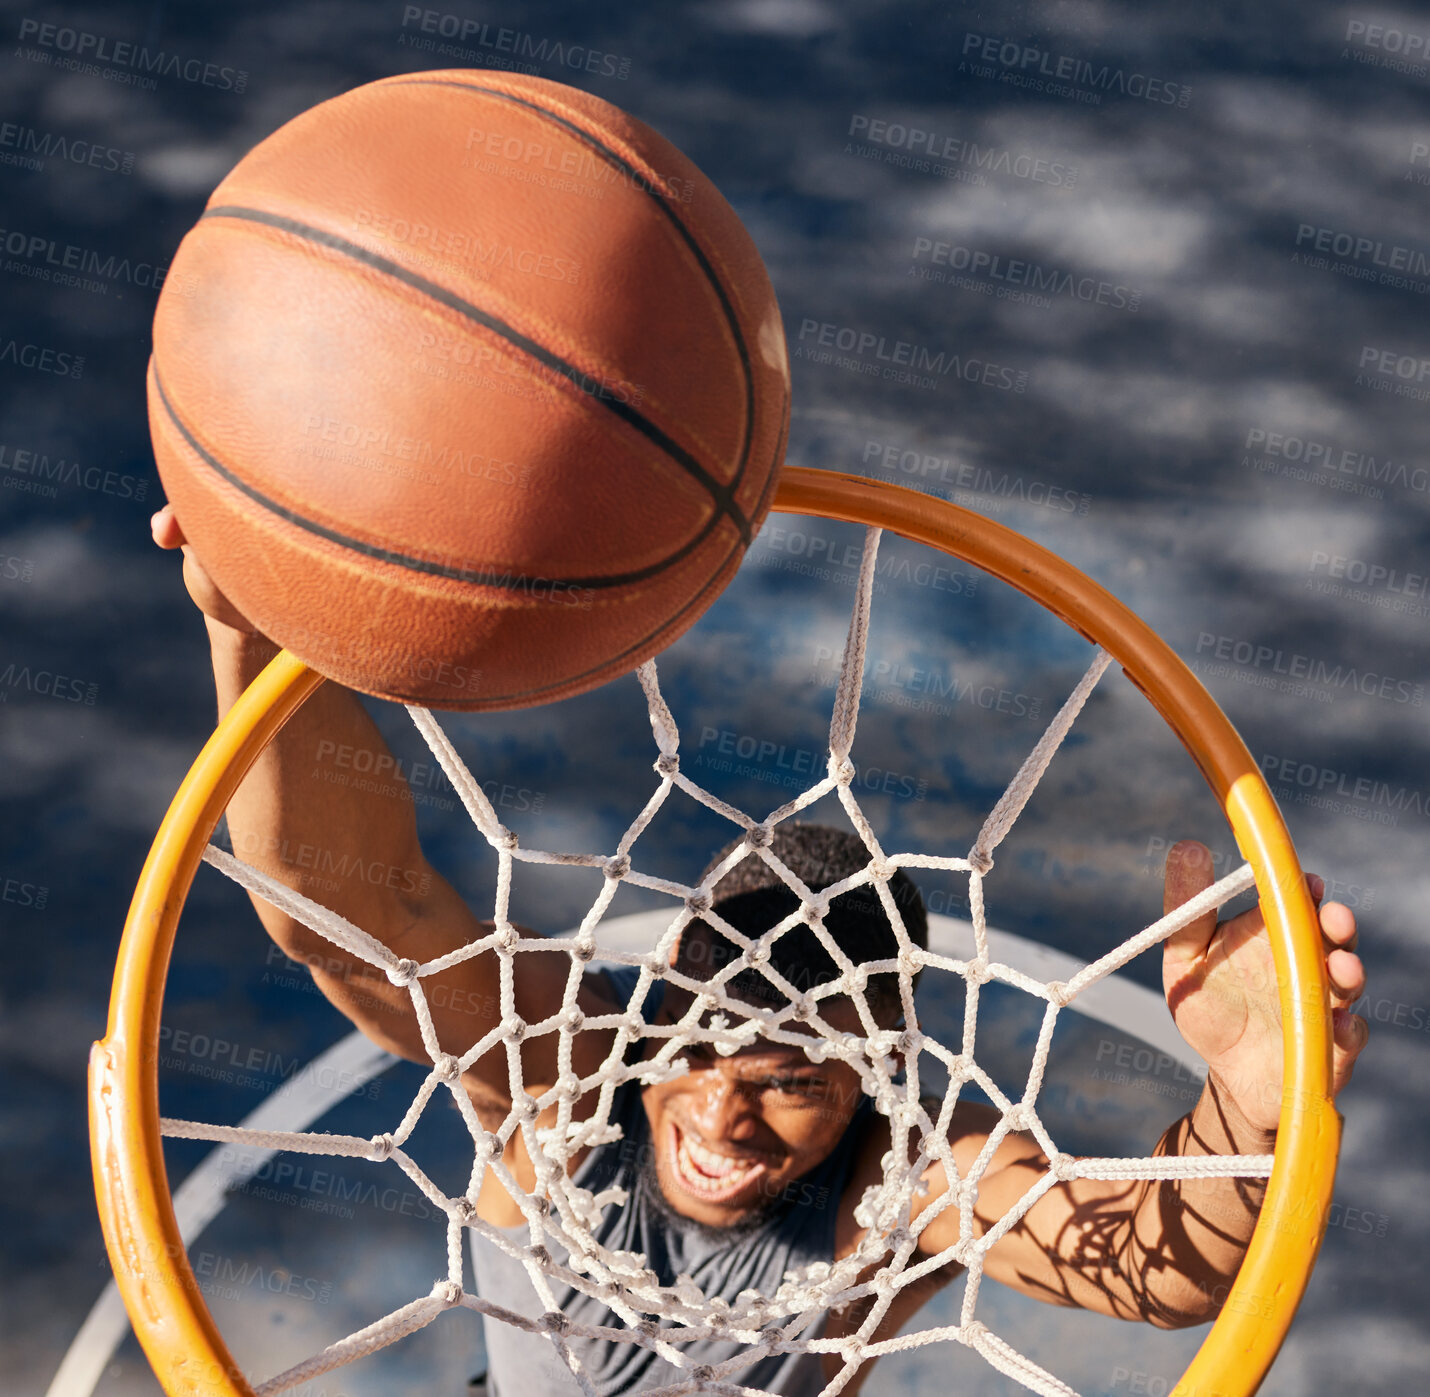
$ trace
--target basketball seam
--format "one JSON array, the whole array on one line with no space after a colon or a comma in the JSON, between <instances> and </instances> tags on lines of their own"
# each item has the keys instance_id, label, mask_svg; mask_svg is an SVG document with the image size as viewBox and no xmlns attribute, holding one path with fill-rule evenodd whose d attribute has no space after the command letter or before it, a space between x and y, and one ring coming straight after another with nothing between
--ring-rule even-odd
<instances>
[{"instance_id":1,"label":"basketball seam","mask_svg":"<svg viewBox=\"0 0 1430 1397\"><path fill-rule=\"evenodd\" d=\"M236 205L223 205L206 210L199 220L228 217L270 226L358 261L407 285L481 325L580 388L579 379L586 376L546 346L468 300L392 260L330 232L280 214ZM647 437L704 486L719 511L731 519L747 546L753 536L749 521L733 497L733 486L722 485L687 451L635 408L616 399L595 398L601 405Z\"/></svg>"},{"instance_id":2,"label":"basketball seam","mask_svg":"<svg viewBox=\"0 0 1430 1397\"><path fill-rule=\"evenodd\" d=\"M638 185L670 221L694 257L720 302L739 356L745 384L746 405L744 439L731 489L736 489L746 474L753 442L755 407L754 379L750 356L741 325L722 279L716 272L708 255L685 223L665 200L656 196L654 186L665 182L648 164L644 175L623 155L579 123L577 113L567 107L562 111L492 87L437 78L397 78L386 85L414 85L449 86L480 93L524 107L562 126L583 140L608 161L639 180Z\"/></svg>"},{"instance_id":3,"label":"basketball seam","mask_svg":"<svg viewBox=\"0 0 1430 1397\"><path fill-rule=\"evenodd\" d=\"M643 636L615 655L578 673L551 683L484 698L479 706L470 706L464 711L477 711L540 701L552 702L586 687L587 681L648 648L662 636L678 626L693 609L704 610L706 597L729 567L739 550L733 548L707 575L696 592L672 615L666 617ZM185 432L183 423L177 418L164 395L156 366L151 365L155 386L173 426L201 459L210 461L209 454ZM431 694L411 694L405 700L399 690L382 690L380 696L402 701L432 702ZM251 497L256 495L237 479L230 482L242 493ZM338 681L366 692L379 693L357 682ZM228 474L218 467L221 479L230 480Z\"/></svg>"},{"instance_id":4,"label":"basketball seam","mask_svg":"<svg viewBox=\"0 0 1430 1397\"><path fill-rule=\"evenodd\" d=\"M151 368L158 397L171 422L192 451L219 476L269 512L310 533L359 554L412 571L497 590L528 591L532 576L522 572L514 578L509 567L499 573L470 568L459 568L382 547L344 533L305 516L269 496L224 465L197 438L173 407L160 378L156 356ZM683 560L705 541L725 516L717 512L680 548L657 563L631 573L589 578L542 578L554 585L595 590L632 586L651 579ZM725 555L721 568L740 548L740 544Z\"/></svg>"}]
</instances>

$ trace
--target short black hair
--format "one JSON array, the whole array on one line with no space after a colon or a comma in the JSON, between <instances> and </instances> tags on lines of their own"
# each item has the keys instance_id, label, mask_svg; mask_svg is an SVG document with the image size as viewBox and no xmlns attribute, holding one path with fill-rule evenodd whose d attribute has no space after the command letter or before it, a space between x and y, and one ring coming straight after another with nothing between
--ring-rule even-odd
<instances>
[{"instance_id":1,"label":"short black hair","mask_svg":"<svg viewBox=\"0 0 1430 1397\"><path fill-rule=\"evenodd\" d=\"M772 831L768 848L814 893L842 881L866 867L873 857L857 835L829 827L788 822ZM745 936L756 939L800 907L799 898L758 855L750 854L713 887L713 911ZM822 924L833 941L855 964L892 959L900 953L896 933L873 886L862 885L832 899ZM810 925L797 924L778 938L770 950L770 967L801 993L840 978L840 969ZM921 949L928 945L927 915L919 889L902 869L888 879L888 888L909 939ZM869 978L865 991L875 1018L897 1018L900 1004L897 974L883 971ZM699 954L711 976L742 954L741 948L709 922L697 922L707 933ZM758 969L750 967L728 981L729 991L743 998L784 1004L788 998ZM742 842L736 839L718 853L705 870L702 881ZM689 965L694 945L683 940L681 958Z\"/></svg>"}]
</instances>

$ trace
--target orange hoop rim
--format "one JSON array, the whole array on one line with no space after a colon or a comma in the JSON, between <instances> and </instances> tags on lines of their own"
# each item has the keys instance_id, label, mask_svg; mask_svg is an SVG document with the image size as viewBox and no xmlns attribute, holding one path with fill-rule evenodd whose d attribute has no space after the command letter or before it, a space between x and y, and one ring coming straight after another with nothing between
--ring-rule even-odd
<instances>
[{"instance_id":1,"label":"orange hoop rim","mask_svg":"<svg viewBox=\"0 0 1430 1397\"><path fill-rule=\"evenodd\" d=\"M1254 1235L1220 1313L1171 1397L1248 1397L1257 1390L1283 1342L1315 1263L1331 1202L1341 1123L1330 1096L1331 1036L1320 929L1289 834L1263 776L1231 723L1185 664L1156 633L1102 587L1040 545L972 511L899 485L825 470L785 467L773 505L775 511L878 526L971 563L1029 596L1112 656L1186 746L1219 802L1256 880L1275 961L1283 1029L1283 1091L1274 1165ZM99 1215L117 1286L154 1372L169 1397L254 1397L253 1389L232 1358L194 1277L173 1207L159 1126L158 1069L160 1016L170 956L187 892L212 831L251 763L324 679L285 650L257 677L217 727L184 779L158 831L135 888L117 959L106 1034L91 1050L89 1084L91 1151Z\"/></svg>"}]
</instances>

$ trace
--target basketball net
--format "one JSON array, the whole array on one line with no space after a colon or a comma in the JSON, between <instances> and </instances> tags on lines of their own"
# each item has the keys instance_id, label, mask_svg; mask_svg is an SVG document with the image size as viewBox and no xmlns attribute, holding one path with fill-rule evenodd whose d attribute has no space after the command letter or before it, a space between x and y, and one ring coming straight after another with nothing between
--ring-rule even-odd
<instances>
[{"instance_id":1,"label":"basketball net","mask_svg":"<svg viewBox=\"0 0 1430 1397\"><path fill-rule=\"evenodd\" d=\"M429 962L401 959L362 929L210 844L204 859L247 889L407 989L432 1068L395 1128L372 1138L308 1132L275 1132L163 1119L164 1135L265 1149L389 1162L418 1187L445 1221L446 1269L430 1291L254 1388L259 1397L270 1397L392 1343L457 1306L548 1337L588 1397L596 1391L571 1340L579 1338L652 1348L682 1374L649 1397L710 1392L758 1397L738 1373L767 1355L826 1352L843 1363L822 1393L837 1394L867 1359L945 1341L962 1342L1033 1393L1073 1394L1072 1388L1024 1356L975 1317L986 1255L1050 1188L1074 1179L1135 1180L1268 1176L1272 1155L1077 1159L1057 1147L1035 1109L1059 1013L1081 992L1254 883L1245 865L1062 982L1044 982L991 959L984 894L995 856L1111 659L1101 648L987 817L966 857L885 852L854 795L852 749L860 700L880 529L868 530L832 714L826 775L758 821L704 789L680 768L678 727L660 692L654 660L638 668L657 751L655 791L609 855L548 852L521 848L428 710L408 710L499 863L492 932ZM709 1298L689 1276L664 1286L640 1254L605 1249L592 1236L605 1210L626 1203L619 1188L594 1194L573 1184L568 1167L576 1153L622 1138L610 1115L620 1085L665 1083L688 1070L681 1052L699 1042L727 1056L759 1040L795 1047L817 1062L836 1058L852 1067L892 1133L882 1181L866 1190L854 1214L864 1233L852 1255L789 1272L775 1294ZM636 844L676 788L732 822L743 842L693 886L651 876L635 864ZM967 874L975 954L964 961L917 947L909 937L887 882L896 870L919 868ZM833 793L870 855L860 871L816 892L804 884L770 849L773 828ZM1014 986L1046 1004L1022 1097L1007 1096L974 1058L980 988L991 981ZM508 915L517 864L578 865L603 871L602 886L572 939L523 936ZM500 1021L458 1057L441 1049L422 981L477 955L495 955L500 965ZM473 1162L466 1193L451 1197L436 1186L404 1148L432 1096L445 1087L472 1136ZM745 858L759 858L800 900L798 909L758 937L746 936L712 909L712 890L728 871ZM979 1237L973 1212L981 1180L998 1146L1012 1130L1031 1133L1048 1159L1047 1171ZM952 1262L967 1268L959 1322L873 1340L880 1323L902 1289ZM469 1228L522 1264L546 1313L536 1321L468 1291L464 1280L463 1238ZM897 956L856 965L822 925L832 899L861 886L877 895L897 939ZM600 925L622 882L670 897L678 905L655 947L641 955L601 947ZM523 1023L514 1006L515 962L521 952L566 949L574 962L561 1009L540 1023ZM956 1049L921 1031L912 982L922 968L961 976L966 986L962 1040ZM801 924L810 927L839 969L839 977L807 991L790 984L770 962L777 938ZM586 1017L576 1004L580 968L598 957L640 972L626 1012ZM955 1108L968 1082L983 1090L1001 1116L971 1167L960 1173L947 1140ZM460 1079L484 1054L504 1052L510 1071L512 1108L496 1131L484 1128ZM668 963L681 934L696 919L717 927L741 952L709 979L692 979ZM486 1173L494 1174L523 1213L529 1232L524 1244L476 1216L476 1199ZM519 1044L541 1034L556 1034L559 1072L552 1088L533 1097L522 1082ZM658 979L676 984L695 996L688 1012L672 1025L648 1024L642 1010ZM867 1002L868 979L896 974L904 1026L881 1030ZM600 1070L579 1079L571 1070L573 1035L590 1029L615 1033ZM601 1300L625 1327L583 1325L563 1315L557 1293L568 1288ZM959 1240L935 1256L916 1254L922 1232L948 1208L959 1214ZM779 993L781 1007L757 1007L729 993L730 980L753 968ZM858 1301L870 1308L856 1331L836 1338L817 1337L822 1314ZM503 1162L505 1146L519 1131L535 1171L536 1188L526 1194ZM718 1339L746 1345L743 1355L711 1366L693 1363L684 1351L693 1342ZM845 995L857 1009L863 1034L839 1033L821 1015L822 1000ZM925 1174L938 1164L950 1182L946 1193L914 1219L911 1205ZM924 1098L923 1055L942 1063L949 1082L935 1113ZM573 1120L574 1103L594 1091L598 1103L587 1119ZM652 1039L648 1057L627 1063L628 1048ZM537 1118L553 1107L556 1121L538 1129Z\"/></svg>"}]
</instances>

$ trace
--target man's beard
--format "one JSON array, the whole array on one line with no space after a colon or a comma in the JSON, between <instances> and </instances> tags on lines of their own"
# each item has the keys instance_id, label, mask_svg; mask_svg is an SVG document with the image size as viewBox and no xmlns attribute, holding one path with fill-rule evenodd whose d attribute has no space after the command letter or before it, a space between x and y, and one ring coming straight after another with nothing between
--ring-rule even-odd
<instances>
[{"instance_id":1,"label":"man's beard","mask_svg":"<svg viewBox=\"0 0 1430 1397\"><path fill-rule=\"evenodd\" d=\"M733 1222L716 1226L706 1224L680 1213L665 1193L660 1180L656 1150L644 1151L638 1184L662 1219L671 1228L696 1235L713 1245L730 1244L765 1228L782 1206L781 1193L763 1199Z\"/></svg>"}]
</instances>

